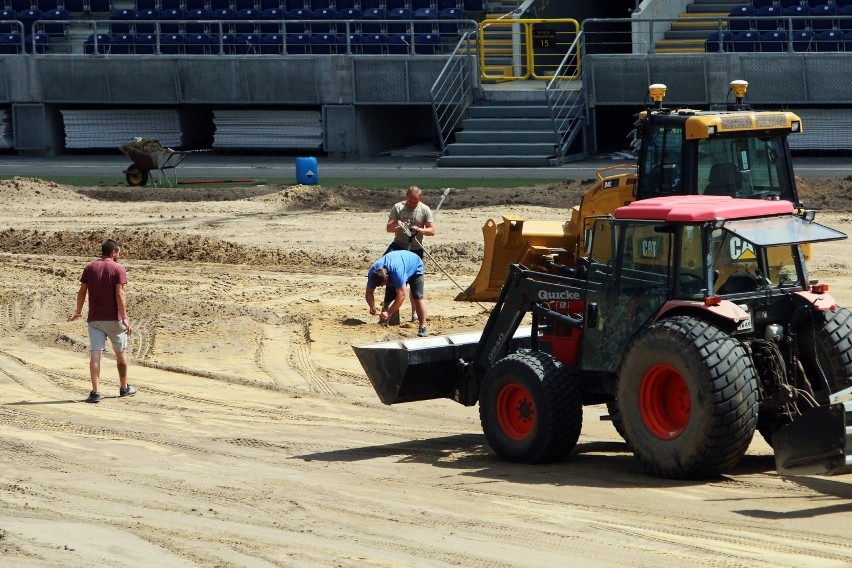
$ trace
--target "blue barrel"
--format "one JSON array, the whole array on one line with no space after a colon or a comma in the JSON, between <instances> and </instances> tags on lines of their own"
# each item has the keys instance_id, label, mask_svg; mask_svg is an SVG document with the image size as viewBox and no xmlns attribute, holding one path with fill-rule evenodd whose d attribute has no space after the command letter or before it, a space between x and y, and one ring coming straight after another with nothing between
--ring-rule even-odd
<instances>
[{"instance_id":1,"label":"blue barrel","mask_svg":"<svg viewBox=\"0 0 852 568\"><path fill-rule=\"evenodd\" d=\"M319 177L317 159L314 157L300 157L296 159L296 177L297 183L305 185L310 185L318 183Z\"/></svg>"}]
</instances>

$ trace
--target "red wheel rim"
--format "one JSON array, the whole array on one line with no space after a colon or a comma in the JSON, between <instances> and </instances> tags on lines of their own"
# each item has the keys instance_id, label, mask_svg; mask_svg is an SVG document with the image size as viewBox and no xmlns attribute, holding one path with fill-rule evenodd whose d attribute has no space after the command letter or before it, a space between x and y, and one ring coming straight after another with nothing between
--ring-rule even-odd
<instances>
[{"instance_id":1,"label":"red wheel rim","mask_svg":"<svg viewBox=\"0 0 852 568\"><path fill-rule=\"evenodd\" d=\"M661 364L653 366L645 373L640 387L639 398L639 407L644 424L654 436L663 440L671 440L679 436L685 429L689 420L691 405L689 390L681 374L675 369L669 365Z\"/></svg>"},{"instance_id":2,"label":"red wheel rim","mask_svg":"<svg viewBox=\"0 0 852 568\"><path fill-rule=\"evenodd\" d=\"M531 395L523 386L512 384L502 388L498 395L496 405L498 422L503 432L513 440L521 440L530 435L536 425L536 413L535 404Z\"/></svg>"}]
</instances>

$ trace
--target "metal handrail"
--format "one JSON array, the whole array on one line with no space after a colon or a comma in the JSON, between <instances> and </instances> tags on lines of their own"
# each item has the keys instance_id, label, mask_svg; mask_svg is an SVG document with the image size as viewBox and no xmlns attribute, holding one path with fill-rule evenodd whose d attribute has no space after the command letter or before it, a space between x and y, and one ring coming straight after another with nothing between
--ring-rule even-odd
<instances>
[{"instance_id":1,"label":"metal handrail","mask_svg":"<svg viewBox=\"0 0 852 568\"><path fill-rule=\"evenodd\" d=\"M586 109L583 83L579 72L582 41L583 37L581 32L577 36L559 65L552 78L545 87L545 96L549 108L556 139L556 159L561 160L565 157L574 137L571 133L575 133L580 125L587 122Z\"/></svg>"},{"instance_id":2,"label":"metal handrail","mask_svg":"<svg viewBox=\"0 0 852 568\"><path fill-rule=\"evenodd\" d=\"M474 31L464 33L430 89L430 96L434 120L437 127L442 151L446 150L448 140L464 119L473 100L474 90L480 86L480 76L476 73L475 46L478 34Z\"/></svg>"}]
</instances>

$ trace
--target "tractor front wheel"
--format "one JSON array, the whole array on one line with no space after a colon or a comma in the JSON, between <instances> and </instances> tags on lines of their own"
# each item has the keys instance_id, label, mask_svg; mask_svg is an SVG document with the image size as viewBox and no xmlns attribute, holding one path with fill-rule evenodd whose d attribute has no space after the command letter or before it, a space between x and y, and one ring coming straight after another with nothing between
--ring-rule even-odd
<instances>
[{"instance_id":1,"label":"tractor front wheel","mask_svg":"<svg viewBox=\"0 0 852 568\"><path fill-rule=\"evenodd\" d=\"M635 456L647 471L667 478L696 478L714 476L735 465L746 452L756 427L758 408L758 385L756 371L742 345L727 333L709 322L691 316L676 316L654 324L639 333L631 343L619 369L617 390L618 412L613 418Z\"/></svg>"},{"instance_id":2,"label":"tractor front wheel","mask_svg":"<svg viewBox=\"0 0 852 568\"><path fill-rule=\"evenodd\" d=\"M485 436L493 450L503 459L513 462L538 463L555 461L567 455L576 445L582 425L582 401L575 375L550 355L539 352L526 352L509 355L492 366L483 378L480 394L480 419Z\"/></svg>"}]
</instances>

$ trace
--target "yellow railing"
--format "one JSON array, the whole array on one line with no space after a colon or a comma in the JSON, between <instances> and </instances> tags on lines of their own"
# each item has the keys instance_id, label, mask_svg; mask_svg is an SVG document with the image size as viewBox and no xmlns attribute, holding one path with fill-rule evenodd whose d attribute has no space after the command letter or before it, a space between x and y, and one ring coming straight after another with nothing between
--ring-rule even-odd
<instances>
[{"instance_id":1,"label":"yellow railing","mask_svg":"<svg viewBox=\"0 0 852 568\"><path fill-rule=\"evenodd\" d=\"M535 79L551 79L571 46L579 34L580 26L575 19L520 19L502 18L482 21L479 26L479 64L482 79L488 81L501 81ZM575 65L562 70L565 78L577 78L581 74L579 56Z\"/></svg>"}]
</instances>

